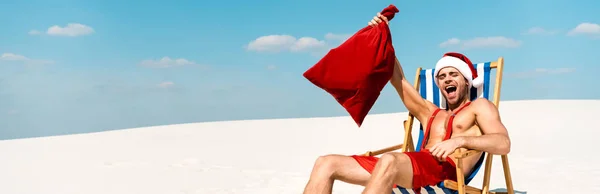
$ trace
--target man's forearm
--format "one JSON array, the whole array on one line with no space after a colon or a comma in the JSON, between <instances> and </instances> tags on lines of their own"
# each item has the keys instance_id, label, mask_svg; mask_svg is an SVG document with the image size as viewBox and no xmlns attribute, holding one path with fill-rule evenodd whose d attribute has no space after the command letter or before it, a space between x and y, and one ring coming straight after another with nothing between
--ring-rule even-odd
<instances>
[{"instance_id":1,"label":"man's forearm","mask_svg":"<svg viewBox=\"0 0 600 194\"><path fill-rule=\"evenodd\" d=\"M404 73L401 65L397 58L395 58L395 62L394 69L392 77L390 81L393 86L396 87L401 87L402 81L404 79L405 79Z\"/></svg>"},{"instance_id":2,"label":"man's forearm","mask_svg":"<svg viewBox=\"0 0 600 194\"><path fill-rule=\"evenodd\" d=\"M461 147L469 149L478 150L486 152L497 155L504 155L510 153L510 139L506 135L502 134L487 134L480 136L465 136L461 137L462 141L461 142Z\"/></svg>"}]
</instances>

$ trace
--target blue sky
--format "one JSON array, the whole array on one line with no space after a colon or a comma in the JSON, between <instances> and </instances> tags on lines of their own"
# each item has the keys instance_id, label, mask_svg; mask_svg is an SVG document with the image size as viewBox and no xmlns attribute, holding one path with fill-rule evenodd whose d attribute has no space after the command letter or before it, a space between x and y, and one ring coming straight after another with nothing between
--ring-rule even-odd
<instances>
[{"instance_id":1,"label":"blue sky","mask_svg":"<svg viewBox=\"0 0 600 194\"><path fill-rule=\"evenodd\" d=\"M600 49L600 16L596 13L600 3L592 0L568 1L501 1L427 2L383 0L363 1L354 0L304 1L178 1L173 3L144 1L30 1L2 0L0 8L0 110L0 139L5 139L89 132L169 124L226 120L327 116L342 116L348 114L333 98L304 79L302 73L317 62L327 50L338 45L347 37L366 25L375 14L390 4L395 4L400 10L390 25L397 57L401 61L410 80L414 80L414 70L419 66L431 68L443 53L449 51L463 52L475 62L491 61L504 56L506 65L502 100L539 99L600 99L600 90L593 89L596 83L590 81L600 69L596 55ZM392 87L388 84L370 113L382 113L406 111Z\"/></svg>"}]
</instances>

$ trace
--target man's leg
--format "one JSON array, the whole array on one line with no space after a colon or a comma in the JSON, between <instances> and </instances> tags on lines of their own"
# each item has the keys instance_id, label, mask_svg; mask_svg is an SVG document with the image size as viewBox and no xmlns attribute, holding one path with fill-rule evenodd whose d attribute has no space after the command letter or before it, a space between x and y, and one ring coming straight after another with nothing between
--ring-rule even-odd
<instances>
[{"instance_id":1,"label":"man's leg","mask_svg":"<svg viewBox=\"0 0 600 194\"><path fill-rule=\"evenodd\" d=\"M364 170L355 159L349 156L339 155L328 155L326 156L322 156L317 159L311 173L310 178L304 190L304 194L319 194L324 193L331 194L334 180L340 180L351 184L366 185L370 175L365 169Z\"/></svg>"},{"instance_id":2,"label":"man's leg","mask_svg":"<svg viewBox=\"0 0 600 194\"><path fill-rule=\"evenodd\" d=\"M406 154L402 153L387 153L383 154L375 166L370 179L367 184L363 192L363 194L371 193L376 194L385 193L389 193L395 184L404 188L412 188L413 176L413 172L411 160Z\"/></svg>"}]
</instances>

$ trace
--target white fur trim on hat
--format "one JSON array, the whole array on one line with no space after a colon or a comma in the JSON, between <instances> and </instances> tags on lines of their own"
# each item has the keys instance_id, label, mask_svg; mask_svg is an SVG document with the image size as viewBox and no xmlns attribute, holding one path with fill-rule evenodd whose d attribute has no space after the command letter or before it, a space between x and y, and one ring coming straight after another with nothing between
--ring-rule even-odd
<instances>
[{"instance_id":1,"label":"white fur trim on hat","mask_svg":"<svg viewBox=\"0 0 600 194\"><path fill-rule=\"evenodd\" d=\"M483 76L478 76L478 77L472 80L472 83L473 87L477 88L481 88L479 87L483 86L484 82Z\"/></svg>"},{"instance_id":2,"label":"white fur trim on hat","mask_svg":"<svg viewBox=\"0 0 600 194\"><path fill-rule=\"evenodd\" d=\"M473 81L470 65L461 60L455 57L449 56L444 56L437 62L435 68L434 72L434 76L437 76L440 70L446 67L453 67L455 68L467 79L469 86L478 87L479 87L483 84L483 80L479 77L474 80ZM439 86L437 79L434 79L437 86L438 85Z\"/></svg>"},{"instance_id":3,"label":"white fur trim on hat","mask_svg":"<svg viewBox=\"0 0 600 194\"><path fill-rule=\"evenodd\" d=\"M455 57L449 56L444 56L437 62L434 71L434 76L437 76L440 70L446 67L453 67L457 69L467 80L470 87L472 84L472 75L471 70L468 64L461 60ZM435 79L436 84L439 85L439 83L437 83L437 79Z\"/></svg>"}]
</instances>

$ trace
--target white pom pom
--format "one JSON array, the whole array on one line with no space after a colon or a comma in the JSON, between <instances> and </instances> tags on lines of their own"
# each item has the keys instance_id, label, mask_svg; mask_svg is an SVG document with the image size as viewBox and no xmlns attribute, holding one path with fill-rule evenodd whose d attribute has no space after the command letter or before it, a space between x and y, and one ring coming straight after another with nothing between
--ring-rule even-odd
<instances>
[{"instance_id":1,"label":"white pom pom","mask_svg":"<svg viewBox=\"0 0 600 194\"><path fill-rule=\"evenodd\" d=\"M483 86L484 82L482 77L478 77L476 78L472 81L473 87L477 88L481 88L479 87Z\"/></svg>"}]
</instances>

